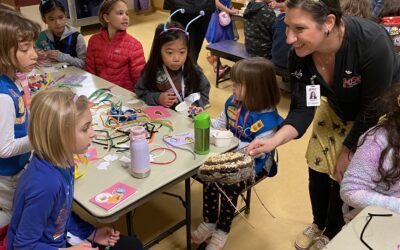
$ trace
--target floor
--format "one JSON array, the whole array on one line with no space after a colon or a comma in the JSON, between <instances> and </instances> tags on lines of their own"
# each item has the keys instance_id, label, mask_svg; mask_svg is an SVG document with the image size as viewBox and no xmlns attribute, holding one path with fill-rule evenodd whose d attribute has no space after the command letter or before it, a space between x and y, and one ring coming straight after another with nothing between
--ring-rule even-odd
<instances>
[{"instance_id":1,"label":"floor","mask_svg":"<svg viewBox=\"0 0 400 250\"><path fill-rule=\"evenodd\" d=\"M296 235L312 220L310 204L307 188L307 167L304 156L310 132L309 130L301 139L293 141L279 148L279 168L278 175L270 179L265 180L257 185L253 193L251 205L251 212L243 218L238 216L234 219L232 228L225 249L240 249L244 250L265 249L277 250L294 249L293 244ZM168 196L160 195L136 210L133 221L135 233L144 242L184 217L184 210L179 201ZM163 23L167 17L167 13L158 11L150 14L139 14L131 13L131 23L128 32L141 42L144 48L146 59L149 54L155 28L158 23ZM210 97L212 106L207 110L213 117L218 115L222 110L225 101L231 93L231 82L227 81L221 84L219 88L215 88L215 74L206 59L207 53L204 42L204 48L200 54L198 63L202 67L212 86ZM186 249L185 228L181 229L151 248L155 250L178 249ZM196 182L192 183L192 230L202 221L202 187ZM283 92L281 102L278 107L280 113L284 118L287 113L290 101L289 94ZM91 26L82 28L85 39L89 39L90 35L97 31L98 27ZM168 191L183 195L185 186L181 183ZM125 233L124 217L113 225ZM243 29L238 28L240 39L243 43ZM96 224L92 219L81 213L87 219ZM267 212L266 208L272 213L273 217ZM230 61L222 63L232 64Z\"/></svg>"}]
</instances>

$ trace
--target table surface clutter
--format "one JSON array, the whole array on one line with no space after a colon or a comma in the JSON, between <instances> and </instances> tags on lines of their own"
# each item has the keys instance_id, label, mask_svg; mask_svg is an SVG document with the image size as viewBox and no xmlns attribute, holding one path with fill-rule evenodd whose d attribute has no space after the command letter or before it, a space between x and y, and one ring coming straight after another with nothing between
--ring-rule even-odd
<instances>
[{"instance_id":1,"label":"table surface clutter","mask_svg":"<svg viewBox=\"0 0 400 250\"><path fill-rule=\"evenodd\" d=\"M347 224L343 228L329 243L324 249L335 250L350 249L354 250L377 249L397 250L400 249L400 215L380 207L370 206L361 211L360 213ZM363 240L370 248L367 247L361 240L361 235Z\"/></svg>"},{"instance_id":2,"label":"table surface clutter","mask_svg":"<svg viewBox=\"0 0 400 250\"><path fill-rule=\"evenodd\" d=\"M185 179L186 214L185 223L187 227L187 238L188 248L190 248L190 177L196 173L199 166L210 156L232 150L238 145L238 141L235 137L227 146L218 148L211 144L209 154L199 155L194 153L194 126L193 119L173 110L157 106L148 107L131 92L76 67L53 66L47 67L41 67L35 75L38 79L31 75L27 77L33 93L44 88L63 86L73 88L77 94L86 95L93 104L91 109L96 136L86 155L76 157L76 175L74 201L88 213L102 223L109 223L130 212L153 197ZM148 132L151 171L149 176L142 179L134 178L130 173L130 153L129 128L135 125L144 126ZM171 146L171 140L176 143L175 147Z\"/></svg>"}]
</instances>

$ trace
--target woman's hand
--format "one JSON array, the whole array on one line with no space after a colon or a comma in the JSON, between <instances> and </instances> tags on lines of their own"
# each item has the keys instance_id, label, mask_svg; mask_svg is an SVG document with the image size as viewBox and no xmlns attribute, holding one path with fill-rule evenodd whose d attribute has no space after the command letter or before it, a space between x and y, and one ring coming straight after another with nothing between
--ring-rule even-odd
<instances>
[{"instance_id":1,"label":"woman's hand","mask_svg":"<svg viewBox=\"0 0 400 250\"><path fill-rule=\"evenodd\" d=\"M340 183L342 180L344 174L352 158L354 153L349 149L347 147L343 145L342 151L341 152L337 160L335 172L335 177L338 183Z\"/></svg>"},{"instance_id":2,"label":"woman's hand","mask_svg":"<svg viewBox=\"0 0 400 250\"><path fill-rule=\"evenodd\" d=\"M120 232L110 227L101 227L103 228L98 228L96 232L94 242L103 246L113 246L116 244L120 237ZM93 237L93 236L94 235L90 236Z\"/></svg>"},{"instance_id":3,"label":"woman's hand","mask_svg":"<svg viewBox=\"0 0 400 250\"><path fill-rule=\"evenodd\" d=\"M177 98L175 94L167 91L160 94L159 99L159 103L163 106L168 108L172 106L177 100Z\"/></svg>"},{"instance_id":4,"label":"woman's hand","mask_svg":"<svg viewBox=\"0 0 400 250\"><path fill-rule=\"evenodd\" d=\"M270 143L268 139L255 139L248 145L247 149L247 153L251 156L255 156L258 155L262 153L269 153L276 147Z\"/></svg>"}]
</instances>

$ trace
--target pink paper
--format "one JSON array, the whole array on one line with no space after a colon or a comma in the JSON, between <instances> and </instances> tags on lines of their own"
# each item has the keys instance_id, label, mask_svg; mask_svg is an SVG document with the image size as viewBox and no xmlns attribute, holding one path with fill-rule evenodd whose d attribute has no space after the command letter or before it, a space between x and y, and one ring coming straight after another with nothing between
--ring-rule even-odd
<instances>
[{"instance_id":1,"label":"pink paper","mask_svg":"<svg viewBox=\"0 0 400 250\"><path fill-rule=\"evenodd\" d=\"M162 106L149 106L144 110L146 114L151 118L149 119L158 119L170 117L170 114L167 109Z\"/></svg>"},{"instance_id":2,"label":"pink paper","mask_svg":"<svg viewBox=\"0 0 400 250\"><path fill-rule=\"evenodd\" d=\"M117 183L91 198L89 201L103 208L108 211L117 205L121 203L126 199L132 195L137 192L137 189L133 187L127 186L127 185L120 182Z\"/></svg>"}]
</instances>

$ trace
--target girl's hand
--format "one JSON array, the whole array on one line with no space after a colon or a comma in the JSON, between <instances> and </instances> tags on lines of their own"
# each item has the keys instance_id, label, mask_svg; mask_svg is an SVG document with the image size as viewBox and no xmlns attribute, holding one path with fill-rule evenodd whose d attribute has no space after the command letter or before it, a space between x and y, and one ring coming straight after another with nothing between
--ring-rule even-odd
<instances>
[{"instance_id":1,"label":"girl's hand","mask_svg":"<svg viewBox=\"0 0 400 250\"><path fill-rule=\"evenodd\" d=\"M343 145L342 151L341 152L337 160L335 172L335 177L338 183L340 183L342 180L344 174L352 158L354 153L349 149L347 147Z\"/></svg>"},{"instance_id":2,"label":"girl's hand","mask_svg":"<svg viewBox=\"0 0 400 250\"><path fill-rule=\"evenodd\" d=\"M230 10L230 14L234 15L232 14L238 14L239 12L239 10L232 7Z\"/></svg>"},{"instance_id":3,"label":"girl's hand","mask_svg":"<svg viewBox=\"0 0 400 250\"><path fill-rule=\"evenodd\" d=\"M164 92L160 94L159 99L159 103L163 106L168 108L172 106L177 100L177 98L175 94L170 92Z\"/></svg>"},{"instance_id":4,"label":"girl's hand","mask_svg":"<svg viewBox=\"0 0 400 250\"><path fill-rule=\"evenodd\" d=\"M192 104L189 108L188 112L189 116L193 115L197 115L199 113L203 111L203 108L199 107L196 106Z\"/></svg>"},{"instance_id":5,"label":"girl's hand","mask_svg":"<svg viewBox=\"0 0 400 250\"><path fill-rule=\"evenodd\" d=\"M41 49L37 49L36 52L38 56L39 61L40 60L44 60L47 59L47 55L46 51L45 51Z\"/></svg>"},{"instance_id":6,"label":"girl's hand","mask_svg":"<svg viewBox=\"0 0 400 250\"><path fill-rule=\"evenodd\" d=\"M120 237L120 232L110 227L103 227L97 229L95 237L94 242L103 246L113 246L116 244Z\"/></svg>"},{"instance_id":7,"label":"girl's hand","mask_svg":"<svg viewBox=\"0 0 400 250\"><path fill-rule=\"evenodd\" d=\"M58 57L59 51L57 50L48 50L50 51L46 51L47 54L47 58L52 59L56 59Z\"/></svg>"},{"instance_id":8,"label":"girl's hand","mask_svg":"<svg viewBox=\"0 0 400 250\"><path fill-rule=\"evenodd\" d=\"M98 250L97 246L96 248L92 248L91 243L85 242L81 243L67 248L61 248L58 250L81 250L96 249Z\"/></svg>"},{"instance_id":9,"label":"girl's hand","mask_svg":"<svg viewBox=\"0 0 400 250\"><path fill-rule=\"evenodd\" d=\"M273 143L269 143L269 140L263 139L255 139L248 145L247 150L247 154L249 154L251 156L255 156L260 154L261 153L267 153L271 152L275 147L271 144Z\"/></svg>"}]
</instances>

